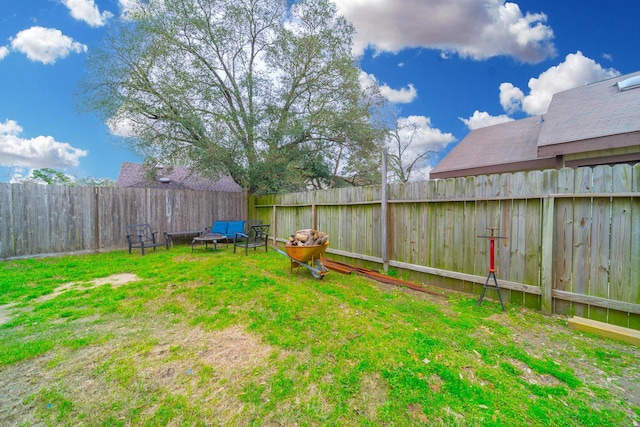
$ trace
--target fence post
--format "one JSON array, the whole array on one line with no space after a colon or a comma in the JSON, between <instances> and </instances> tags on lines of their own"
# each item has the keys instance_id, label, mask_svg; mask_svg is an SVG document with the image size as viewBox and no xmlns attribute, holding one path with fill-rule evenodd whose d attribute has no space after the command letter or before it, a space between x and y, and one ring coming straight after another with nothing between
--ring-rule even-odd
<instances>
[{"instance_id":1,"label":"fence post","mask_svg":"<svg viewBox=\"0 0 640 427\"><path fill-rule=\"evenodd\" d=\"M381 184L381 219L380 217L381 225L381 256L383 264L383 270L388 272L389 262L388 258L387 237L387 190L387 149L385 148L382 153Z\"/></svg>"},{"instance_id":2,"label":"fence post","mask_svg":"<svg viewBox=\"0 0 640 427\"><path fill-rule=\"evenodd\" d=\"M277 206L274 200L274 203L272 213L272 222L271 220L272 226L272 231L273 238L272 236L274 246L277 245L277 234L278 230L277 215Z\"/></svg>"},{"instance_id":3,"label":"fence post","mask_svg":"<svg viewBox=\"0 0 640 427\"><path fill-rule=\"evenodd\" d=\"M543 213L542 228L541 232L542 236L541 253L541 310L543 314L550 315L553 311L553 301L552 297L553 281L553 264L555 217L555 198L550 195L542 199L543 205Z\"/></svg>"},{"instance_id":4,"label":"fence post","mask_svg":"<svg viewBox=\"0 0 640 427\"><path fill-rule=\"evenodd\" d=\"M314 202L311 206L312 227L312 228L317 230L317 207L315 203Z\"/></svg>"}]
</instances>

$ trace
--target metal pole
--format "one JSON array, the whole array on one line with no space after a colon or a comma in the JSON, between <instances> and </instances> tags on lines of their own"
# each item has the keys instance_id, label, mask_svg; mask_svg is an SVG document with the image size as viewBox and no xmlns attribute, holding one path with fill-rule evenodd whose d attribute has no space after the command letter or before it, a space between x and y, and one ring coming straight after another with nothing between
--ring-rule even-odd
<instances>
[{"instance_id":1,"label":"metal pole","mask_svg":"<svg viewBox=\"0 0 640 427\"><path fill-rule=\"evenodd\" d=\"M483 299L485 295L487 288L494 288L497 292L498 296L503 312L506 312L501 296L500 288L497 281L496 277L495 258L495 239L506 239L503 237L495 236L495 228L491 227L487 227L490 231L490 235L486 236L476 236L480 238L485 238L489 240L489 265L487 278L484 285L480 296L477 302L477 306L481 305ZM491 277L493 280L493 284L489 284Z\"/></svg>"}]
</instances>

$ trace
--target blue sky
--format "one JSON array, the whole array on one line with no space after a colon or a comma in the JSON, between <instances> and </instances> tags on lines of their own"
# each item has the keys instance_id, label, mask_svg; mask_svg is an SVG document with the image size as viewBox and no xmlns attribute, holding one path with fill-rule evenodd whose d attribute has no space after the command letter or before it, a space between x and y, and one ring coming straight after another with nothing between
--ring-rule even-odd
<instances>
[{"instance_id":1,"label":"blue sky","mask_svg":"<svg viewBox=\"0 0 640 427\"><path fill-rule=\"evenodd\" d=\"M640 9L636 0L534 0L507 2L499 0L333 0L342 12L356 27L355 47L362 56L362 83L376 81L385 96L397 107L399 124L411 123L420 129L408 154L430 149L439 151L414 174L413 179L425 178L431 167L473 128L544 113L553 93L612 77L640 70ZM0 183L26 177L33 168L51 167L79 178L89 177L116 179L122 161L142 161L95 116L77 111L77 85L84 72L88 54L103 38L110 24L120 18L134 0L4 0L0 14Z\"/></svg>"}]
</instances>

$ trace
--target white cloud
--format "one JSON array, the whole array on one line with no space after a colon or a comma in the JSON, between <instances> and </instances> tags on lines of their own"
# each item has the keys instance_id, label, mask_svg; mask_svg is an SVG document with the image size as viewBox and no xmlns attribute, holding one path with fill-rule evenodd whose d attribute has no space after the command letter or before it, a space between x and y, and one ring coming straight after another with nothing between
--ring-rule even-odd
<instances>
[{"instance_id":1,"label":"white cloud","mask_svg":"<svg viewBox=\"0 0 640 427\"><path fill-rule=\"evenodd\" d=\"M9 54L10 50L5 46L0 46L0 60L1 60Z\"/></svg>"},{"instance_id":2,"label":"white cloud","mask_svg":"<svg viewBox=\"0 0 640 427\"><path fill-rule=\"evenodd\" d=\"M98 7L93 0L62 0L63 4L69 9L72 17L85 22L91 26L96 27L104 26L109 18L113 17L112 12L106 11L100 12Z\"/></svg>"},{"instance_id":3,"label":"white cloud","mask_svg":"<svg viewBox=\"0 0 640 427\"><path fill-rule=\"evenodd\" d=\"M359 76L360 86L364 91L368 91L372 88L378 88L381 96L392 103L412 103L417 97L417 91L412 83L408 84L406 88L394 89L387 85L386 84L380 85L375 75L361 71Z\"/></svg>"},{"instance_id":4,"label":"white cloud","mask_svg":"<svg viewBox=\"0 0 640 427\"><path fill-rule=\"evenodd\" d=\"M16 168L13 168L13 173L10 178L8 182L11 183L19 183L24 182L31 173L31 171L29 171L25 172L29 175L24 174L26 169L22 168Z\"/></svg>"},{"instance_id":5,"label":"white cloud","mask_svg":"<svg viewBox=\"0 0 640 427\"><path fill-rule=\"evenodd\" d=\"M23 130L15 120L7 120L3 123L0 123L0 165L7 166L20 166L34 168L41 168L45 167L54 168L60 168L77 167L79 164L79 159L87 155L87 151L72 147L70 144L56 141L52 136L40 136L30 139L24 139L19 136Z\"/></svg>"},{"instance_id":6,"label":"white cloud","mask_svg":"<svg viewBox=\"0 0 640 427\"><path fill-rule=\"evenodd\" d=\"M504 55L514 57L524 62L535 63L556 55L552 29L545 24L548 17L542 13L523 13L517 4L500 0L446 0L333 0L342 14L354 24L357 31L354 41L356 52L361 53L368 45L378 51L396 52L408 47L421 47L441 50L446 57L453 51L464 57L480 59Z\"/></svg>"},{"instance_id":7,"label":"white cloud","mask_svg":"<svg viewBox=\"0 0 640 427\"><path fill-rule=\"evenodd\" d=\"M460 120L471 130L485 127L507 122L515 120L507 115L491 116L489 113L476 110L470 118L466 119L459 117Z\"/></svg>"},{"instance_id":8,"label":"white cloud","mask_svg":"<svg viewBox=\"0 0 640 427\"><path fill-rule=\"evenodd\" d=\"M409 84L407 88L393 89L387 85L382 85L380 88L380 92L383 97L389 101L393 103L411 103L417 96L417 91L413 85Z\"/></svg>"},{"instance_id":9,"label":"white cloud","mask_svg":"<svg viewBox=\"0 0 640 427\"><path fill-rule=\"evenodd\" d=\"M360 69L359 78L360 87L364 90L366 90L372 87L376 87L378 84L377 79L373 74L369 74L361 70Z\"/></svg>"},{"instance_id":10,"label":"white cloud","mask_svg":"<svg viewBox=\"0 0 640 427\"><path fill-rule=\"evenodd\" d=\"M521 110L523 101L525 96L521 89L517 88L513 84L508 82L503 82L499 87L499 95L500 103L505 111L509 114L517 112Z\"/></svg>"},{"instance_id":11,"label":"white cloud","mask_svg":"<svg viewBox=\"0 0 640 427\"><path fill-rule=\"evenodd\" d=\"M536 115L545 113L554 94L559 92L617 76L621 73L612 68L606 69L578 51L574 54L568 54L563 62L546 70L536 78L531 78L528 83L529 91L528 95L512 84L507 82L500 85L500 102L506 112L510 113L521 110L530 115Z\"/></svg>"},{"instance_id":12,"label":"white cloud","mask_svg":"<svg viewBox=\"0 0 640 427\"><path fill-rule=\"evenodd\" d=\"M44 28L39 26L35 26L19 32L11 41L12 48L25 54L31 60L41 62L45 64L53 64L57 59L66 57L72 52L79 53L87 51L87 46L75 41L71 38L62 34L60 30L48 28Z\"/></svg>"},{"instance_id":13,"label":"white cloud","mask_svg":"<svg viewBox=\"0 0 640 427\"><path fill-rule=\"evenodd\" d=\"M22 127L20 127L16 121L12 120L7 120L3 123L0 123L0 135L16 135L22 132Z\"/></svg>"},{"instance_id":14,"label":"white cloud","mask_svg":"<svg viewBox=\"0 0 640 427\"><path fill-rule=\"evenodd\" d=\"M409 154L418 154L427 151L440 151L450 143L457 139L450 133L444 133L439 129L431 127L431 118L423 116L412 115L407 117L402 117L398 119L398 127L400 131L401 140L408 140L412 135L413 139Z\"/></svg>"}]
</instances>

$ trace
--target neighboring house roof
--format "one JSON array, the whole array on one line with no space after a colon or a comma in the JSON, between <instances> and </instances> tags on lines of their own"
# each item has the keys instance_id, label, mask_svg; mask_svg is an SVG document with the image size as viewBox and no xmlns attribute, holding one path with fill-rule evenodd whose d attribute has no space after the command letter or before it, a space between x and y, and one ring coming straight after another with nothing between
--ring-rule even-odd
<instances>
[{"instance_id":1,"label":"neighboring house roof","mask_svg":"<svg viewBox=\"0 0 640 427\"><path fill-rule=\"evenodd\" d=\"M640 76L640 72L634 73L580 87L555 94L549 106L538 142L540 155L560 155L640 144L636 136L634 141L624 135L640 131L640 88L621 91L616 83L636 76Z\"/></svg>"},{"instance_id":2,"label":"neighboring house roof","mask_svg":"<svg viewBox=\"0 0 640 427\"><path fill-rule=\"evenodd\" d=\"M607 150L640 145L640 87L627 90L620 90L617 83L640 76L640 72L630 74L554 94L546 114L473 130L431 171L430 178L443 178L550 168L563 164L561 156L600 150ZM603 162L616 160L612 157L602 157ZM620 161L637 157L633 155Z\"/></svg>"},{"instance_id":3,"label":"neighboring house roof","mask_svg":"<svg viewBox=\"0 0 640 427\"><path fill-rule=\"evenodd\" d=\"M128 162L122 162L121 169L115 187L145 188L158 188L181 189L202 190L226 192L243 192L242 188L229 176L222 177L216 181L205 177L198 173L187 168L175 166L170 173L163 168L157 168L155 180L146 180L144 166L140 164Z\"/></svg>"},{"instance_id":4,"label":"neighboring house roof","mask_svg":"<svg viewBox=\"0 0 640 427\"><path fill-rule=\"evenodd\" d=\"M480 128L473 131L446 155L430 173L431 177L438 178L506 172L518 167L520 170L555 167L555 157L538 158L537 143L542 124L539 117L531 117L522 120L512 121L497 125Z\"/></svg>"}]
</instances>

